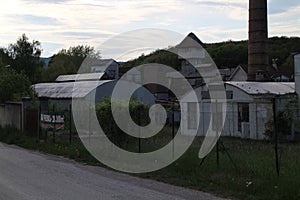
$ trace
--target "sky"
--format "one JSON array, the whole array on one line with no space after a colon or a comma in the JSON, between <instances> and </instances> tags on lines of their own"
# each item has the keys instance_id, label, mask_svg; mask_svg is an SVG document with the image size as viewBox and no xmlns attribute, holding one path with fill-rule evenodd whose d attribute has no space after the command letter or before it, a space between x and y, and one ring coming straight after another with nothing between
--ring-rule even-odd
<instances>
[{"instance_id":1,"label":"sky","mask_svg":"<svg viewBox=\"0 0 300 200\"><path fill-rule=\"evenodd\" d=\"M41 42L43 51L42 56L47 57L57 53L60 49L83 44L92 46L101 51L101 45L123 33L144 29L158 29L167 30L184 35L193 32L205 43L218 42L232 40L246 40L248 36L248 0L11 0L7 1L1 0L0 15L0 46L5 47L14 42L24 33L28 36L30 40L37 40ZM268 0L269 24L269 36L295 36L300 37L300 0Z\"/></svg>"}]
</instances>

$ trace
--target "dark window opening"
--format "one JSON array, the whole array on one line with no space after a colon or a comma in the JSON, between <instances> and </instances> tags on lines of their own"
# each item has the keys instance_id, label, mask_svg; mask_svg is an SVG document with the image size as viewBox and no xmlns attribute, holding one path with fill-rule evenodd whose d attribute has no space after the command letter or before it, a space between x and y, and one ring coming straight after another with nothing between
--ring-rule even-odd
<instances>
[{"instance_id":1,"label":"dark window opening","mask_svg":"<svg viewBox=\"0 0 300 200\"><path fill-rule=\"evenodd\" d=\"M247 103L239 103L238 106L238 131L242 131L242 127L241 127L243 122L249 122L249 104Z\"/></svg>"}]
</instances>

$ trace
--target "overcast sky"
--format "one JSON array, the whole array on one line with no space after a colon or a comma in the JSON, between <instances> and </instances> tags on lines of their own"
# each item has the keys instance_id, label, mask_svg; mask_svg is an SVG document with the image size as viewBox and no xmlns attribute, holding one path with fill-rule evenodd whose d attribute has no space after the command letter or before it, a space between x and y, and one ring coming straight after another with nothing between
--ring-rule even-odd
<instances>
[{"instance_id":1,"label":"overcast sky","mask_svg":"<svg viewBox=\"0 0 300 200\"><path fill-rule=\"evenodd\" d=\"M43 52L42 56L49 56L61 49L80 44L86 44L97 47L103 42L112 37L121 33L138 29L149 28L154 28L165 29L177 32L184 35L193 32L205 43L226 41L227 40L243 40L247 39L248 7L248 0L7 0L1 0L0 15L0 23L1 27L0 36L0 47L7 47L10 43L14 43L22 33L26 33L30 40L39 40L42 44ZM300 0L269 0L269 36L300 36Z\"/></svg>"}]
</instances>

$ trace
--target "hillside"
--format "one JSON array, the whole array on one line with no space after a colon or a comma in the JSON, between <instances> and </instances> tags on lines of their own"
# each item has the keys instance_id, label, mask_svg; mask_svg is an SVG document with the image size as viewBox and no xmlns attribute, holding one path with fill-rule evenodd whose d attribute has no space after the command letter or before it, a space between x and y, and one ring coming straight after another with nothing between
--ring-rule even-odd
<instances>
[{"instance_id":1,"label":"hillside","mask_svg":"<svg viewBox=\"0 0 300 200\"><path fill-rule=\"evenodd\" d=\"M248 44L246 40L244 41L230 41L217 43L205 44L206 49L213 59L219 68L231 67L235 67L240 64L247 64L248 56ZM279 67L293 67L293 54L300 51L300 37L273 37L269 39L269 53L270 65L273 59L279 58L277 63ZM160 63L179 69L180 63L176 55L166 50L158 50L147 55L143 55L133 60L131 60L122 64L122 67L132 67L148 63Z\"/></svg>"}]
</instances>

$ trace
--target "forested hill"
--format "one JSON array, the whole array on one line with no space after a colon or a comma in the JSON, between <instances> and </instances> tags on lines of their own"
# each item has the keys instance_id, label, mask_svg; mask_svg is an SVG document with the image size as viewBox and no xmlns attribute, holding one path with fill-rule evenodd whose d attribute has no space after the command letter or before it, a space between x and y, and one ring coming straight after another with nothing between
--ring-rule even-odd
<instances>
[{"instance_id":1,"label":"forested hill","mask_svg":"<svg viewBox=\"0 0 300 200\"><path fill-rule=\"evenodd\" d=\"M231 67L235 67L240 64L247 64L248 54L247 56L248 48L248 41L228 41L226 42L215 43L209 44L205 44L206 49L213 59L219 68ZM269 39L269 54L270 64L272 63L272 59L278 59L277 64L282 67L293 67L293 54L297 52L300 53L300 37L273 37ZM131 60L122 64L122 67L132 67L148 63L159 63L167 65L178 69L180 63L176 55L166 50L158 50L147 55L141 55L138 59Z\"/></svg>"}]
</instances>

